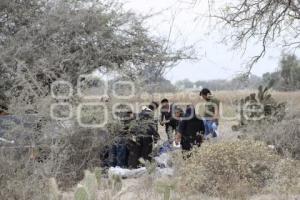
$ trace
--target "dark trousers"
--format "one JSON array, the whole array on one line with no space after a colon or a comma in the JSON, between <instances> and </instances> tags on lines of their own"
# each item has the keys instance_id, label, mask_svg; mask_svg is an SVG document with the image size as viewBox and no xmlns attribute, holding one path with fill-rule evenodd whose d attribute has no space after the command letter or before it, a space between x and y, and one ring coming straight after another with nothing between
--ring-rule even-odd
<instances>
[{"instance_id":1,"label":"dark trousers","mask_svg":"<svg viewBox=\"0 0 300 200\"><path fill-rule=\"evenodd\" d=\"M129 151L128 160L128 166L131 168L137 168L140 164L139 159L142 158L146 161L151 161L151 155L153 147L153 141L152 137L137 137L136 142L132 141L129 142L128 147Z\"/></svg>"},{"instance_id":2,"label":"dark trousers","mask_svg":"<svg viewBox=\"0 0 300 200\"><path fill-rule=\"evenodd\" d=\"M201 135L196 136L192 137L193 136L187 137L183 137L181 143L182 149L185 151L189 151L194 147L192 146L196 146L200 147L203 142L203 136Z\"/></svg>"},{"instance_id":3,"label":"dark trousers","mask_svg":"<svg viewBox=\"0 0 300 200\"><path fill-rule=\"evenodd\" d=\"M116 167L116 166L124 168L128 166L128 150L126 145L126 141L122 140L118 142L112 146L110 154L110 158L111 166Z\"/></svg>"}]
</instances>

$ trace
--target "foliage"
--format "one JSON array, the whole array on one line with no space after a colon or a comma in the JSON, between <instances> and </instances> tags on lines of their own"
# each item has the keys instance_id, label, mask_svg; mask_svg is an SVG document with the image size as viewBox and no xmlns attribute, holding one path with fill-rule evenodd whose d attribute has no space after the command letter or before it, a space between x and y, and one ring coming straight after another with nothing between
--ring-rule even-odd
<instances>
[{"instance_id":1,"label":"foliage","mask_svg":"<svg viewBox=\"0 0 300 200\"><path fill-rule=\"evenodd\" d=\"M1 185L0 196L1 199L28 199L39 200L48 199L48 181L40 167L40 163L34 163L30 161L29 156L18 157L10 151L6 150L5 152L1 147L0 168L1 166L0 185ZM12 157L16 157L13 160Z\"/></svg>"},{"instance_id":2,"label":"foliage","mask_svg":"<svg viewBox=\"0 0 300 200\"><path fill-rule=\"evenodd\" d=\"M111 175L113 176L109 177L108 184L107 184L112 194L113 195L114 195L121 191L123 186L122 179L120 176L116 175Z\"/></svg>"},{"instance_id":3,"label":"foliage","mask_svg":"<svg viewBox=\"0 0 300 200\"><path fill-rule=\"evenodd\" d=\"M190 89L194 87L194 83L188 79L183 79L185 80L178 81L175 83L176 87L180 89Z\"/></svg>"},{"instance_id":4,"label":"foliage","mask_svg":"<svg viewBox=\"0 0 300 200\"><path fill-rule=\"evenodd\" d=\"M56 180L54 178L50 178L49 181L49 186L48 184L49 190L49 200L60 200L62 197L62 195L60 191L59 190Z\"/></svg>"},{"instance_id":5,"label":"foliage","mask_svg":"<svg viewBox=\"0 0 300 200\"><path fill-rule=\"evenodd\" d=\"M266 123L258 124L249 126L245 131L245 136L252 137L257 140L263 141L270 145L274 146L277 152L284 156L299 160L300 158L300 138L299 117L299 113L293 114L288 113L288 115L280 122L274 124Z\"/></svg>"},{"instance_id":6,"label":"foliage","mask_svg":"<svg viewBox=\"0 0 300 200\"><path fill-rule=\"evenodd\" d=\"M196 88L198 89L202 87L203 88L208 88L214 91L224 90L228 91L246 89L253 89L258 87L262 82L262 78L259 77L254 75L252 75L246 80L242 79L238 76L234 78L231 80L221 80L223 79L217 80L212 80L204 81L198 80L200 81L193 82L189 80L182 80L175 83L176 87L179 89L191 89Z\"/></svg>"},{"instance_id":7,"label":"foliage","mask_svg":"<svg viewBox=\"0 0 300 200\"><path fill-rule=\"evenodd\" d=\"M180 166L178 174L179 174L179 188L183 188L183 191L189 193L193 192L204 193L209 195L222 197L237 198L241 199L243 196L252 194L261 191L273 177L274 168L279 158L277 155L264 144L260 142L244 141L239 142L224 142L212 144L206 143L200 148L195 149L183 162Z\"/></svg>"},{"instance_id":8,"label":"foliage","mask_svg":"<svg viewBox=\"0 0 300 200\"><path fill-rule=\"evenodd\" d=\"M277 166L274 173L274 178L272 182L270 182L268 190L275 193L288 194L299 194L300 188L300 174L299 170L300 164L299 160L284 159L277 163Z\"/></svg>"},{"instance_id":9,"label":"foliage","mask_svg":"<svg viewBox=\"0 0 300 200\"><path fill-rule=\"evenodd\" d=\"M98 183L95 174L92 173L88 171L85 171L84 179L81 182L81 184L79 184L77 190L76 188L75 196L75 200L96 200L96 195L98 187Z\"/></svg>"},{"instance_id":10,"label":"foliage","mask_svg":"<svg viewBox=\"0 0 300 200\"><path fill-rule=\"evenodd\" d=\"M173 66L178 60L189 57L181 50L173 50L170 46L166 47L164 38L151 36L144 24L145 18L123 9L122 5L114 1L98 0L73 0L69 1L59 0L17 0L7 1L0 1L0 104L9 107L9 112L19 117L21 121L26 123L26 114L30 113L39 117L39 122L29 128L15 127L5 133L5 138L15 140L17 147L0 144L5 154L1 155L0 194L0 199L47 199L47 186L49 177L55 178L60 189L67 189L77 184L84 176L83 171L102 164L101 159L105 153L105 148L111 144L113 135L109 135L105 129L91 129L79 127L74 117L68 121L56 121L51 119L49 109L53 103L69 103L76 108L82 101L76 95L68 100L54 100L50 98L50 88L52 83L58 80L69 81L75 89L80 75L89 74L97 70L103 74L111 72L117 73L122 78L139 82L153 82L160 80L166 68ZM93 121L88 114L86 120Z\"/></svg>"},{"instance_id":11,"label":"foliage","mask_svg":"<svg viewBox=\"0 0 300 200\"><path fill-rule=\"evenodd\" d=\"M274 89L285 91L289 91L296 90L300 89L300 62L296 56L297 55L289 54L283 54L279 65L279 71L271 73L267 73L263 75L263 82L267 84L270 82L274 82Z\"/></svg>"},{"instance_id":12,"label":"foliage","mask_svg":"<svg viewBox=\"0 0 300 200\"><path fill-rule=\"evenodd\" d=\"M1 54L0 61L1 81L5 87L0 90L11 98L19 97L28 104L32 104L39 97L48 96L51 83L57 80L69 81L75 86L80 75L89 74L97 69L104 73L109 72L116 72L125 77L143 82L147 80L155 81L161 77L167 67L173 66L180 58L187 58L181 50L173 51L164 47L164 39L152 37L143 25L145 18L123 10L121 5L112 1L85 1L81 0L71 1L49 1L29 0L22 2L27 6L19 6L18 0L3 3L0 17L4 22L3 28L0 29L0 33L5 39L0 46ZM15 24L13 34L8 34L6 28L11 24Z\"/></svg>"},{"instance_id":13,"label":"foliage","mask_svg":"<svg viewBox=\"0 0 300 200\"><path fill-rule=\"evenodd\" d=\"M89 200L89 195L86 189L84 188L86 187L80 186L82 187L78 187L76 190L75 195L74 193L75 200Z\"/></svg>"},{"instance_id":14,"label":"foliage","mask_svg":"<svg viewBox=\"0 0 300 200\"><path fill-rule=\"evenodd\" d=\"M233 130L237 130L241 128L250 124L256 124L264 122L268 123L272 123L277 122L282 120L286 113L286 103L279 103L274 99L269 91L271 86L271 85L266 87L260 86L258 89L258 93L253 93L243 99L239 100L238 105L238 110L240 117L240 122L238 126L233 126Z\"/></svg>"},{"instance_id":15,"label":"foliage","mask_svg":"<svg viewBox=\"0 0 300 200\"><path fill-rule=\"evenodd\" d=\"M170 200L171 198L171 192L175 190L176 188L176 184L172 183L172 181L170 180L168 180L168 183L167 183L163 181L157 181L156 184L156 189L158 192L163 194L163 199L166 200Z\"/></svg>"}]
</instances>

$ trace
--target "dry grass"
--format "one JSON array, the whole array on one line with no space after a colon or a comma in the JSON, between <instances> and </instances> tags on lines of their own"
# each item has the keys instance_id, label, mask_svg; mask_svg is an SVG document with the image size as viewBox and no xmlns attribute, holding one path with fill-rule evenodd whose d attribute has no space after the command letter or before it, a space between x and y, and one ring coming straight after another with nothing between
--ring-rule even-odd
<instances>
[{"instance_id":1,"label":"dry grass","mask_svg":"<svg viewBox=\"0 0 300 200\"><path fill-rule=\"evenodd\" d=\"M232 121L237 120L236 107L236 101L246 97L251 93L255 93L258 91L252 90L238 90L236 91L212 91L215 97L221 101L221 109L222 119L220 120L227 121ZM142 94L130 100L130 102L134 103L139 102L146 102L155 101L160 102L163 98L167 98L173 103L178 103L183 105L186 104L192 104L196 105L200 103L204 103L204 102L199 95L199 92L176 92L178 93L173 93L155 94L151 95L147 94ZM273 96L277 102L288 102L288 109L295 111L300 112L300 91L292 92L285 92L271 91Z\"/></svg>"},{"instance_id":2,"label":"dry grass","mask_svg":"<svg viewBox=\"0 0 300 200\"><path fill-rule=\"evenodd\" d=\"M137 179L124 180L121 192L117 199L127 200L136 199L163 199L165 193L164 189L158 191L158 187L167 188L172 184L171 193L171 200L192 199L210 200L215 199L251 199L255 200L266 199L296 199L299 195L300 187L299 162L291 159L286 159L267 147L266 143L250 141L236 141L236 134L231 132L230 128L236 121L223 119L220 126L222 137L212 143L207 143L195 151L189 159L183 161L181 153L177 158L180 162L176 165L178 170L174 177L170 177L161 179L153 176L148 176ZM38 169L44 169L37 165L44 165L36 163L28 175L27 171L21 170L23 163L29 164L32 162L26 162L21 163L15 162L8 163L7 160L2 160L3 168L1 168L9 171L3 171L8 177L3 176L0 180L5 181L11 186L4 187L0 194L3 197L11 198L13 193L15 198L19 199L34 195L36 199L43 199L46 193L40 193L42 190L34 186L38 185L42 188L44 181L39 176ZM230 116L235 114L234 101L248 95L250 91L224 91L220 92L216 92L215 96L222 101L225 115ZM294 114L283 124L278 124L272 128L266 126L263 130L269 140L259 139L267 142L271 139L277 138L287 133L287 130L297 130L290 127L290 122L294 122L294 128L299 128L298 120L300 115ZM170 94L150 97L147 99L137 98L131 102L149 102L153 100L159 101L161 98L168 97L171 102L190 103L196 104L203 101L196 92L194 95L187 95L184 93L180 93L174 96ZM300 92L274 92L273 95L277 101L288 101L290 110L297 111L300 107ZM286 145L291 144L298 145L297 140L292 139L293 143L283 139L287 139L287 137L281 137L280 144ZM86 158L85 153L78 149L72 153L77 156L82 156L83 160ZM19 193L6 190L13 185L21 189ZM9 165L15 165L18 169L16 174L8 168ZM64 194L65 199L73 199L72 191ZM102 198L102 189L98 192L102 199L112 199L109 195ZM16 181L26 184L31 183L28 187L19 186ZM58 183L61 184L66 180L61 174ZM73 141L75 146L83 141L77 139ZM70 171L71 167L66 163L65 168ZM104 190L109 193L111 189L107 188ZM76 177L70 173L70 178ZM291 132L297 136L298 132ZM162 132L162 139L166 136ZM160 126L161 133L164 129ZM73 158L69 157L66 161ZM83 176L81 175L75 179Z\"/></svg>"},{"instance_id":3,"label":"dry grass","mask_svg":"<svg viewBox=\"0 0 300 200\"><path fill-rule=\"evenodd\" d=\"M298 171L300 162L282 157L276 151L269 148L264 142L244 141L240 141L236 140L237 134L231 131L231 127L237 120L223 120L221 120L220 130L222 137L214 143L207 143L199 149L195 151L191 158L184 161L181 155L179 155L178 171L176 172L177 178L172 177L162 180L155 180L161 184L165 183L166 186L174 184L178 185L171 193L171 199L199 199L203 200L218 199L251 199L256 200L267 199L278 200L299 198L299 191L300 175ZM255 91L222 91L215 92L215 96L222 101L225 116L233 116L235 113L235 101L244 97ZM272 94L277 101L284 101L288 103L289 110L297 111L300 107L300 92L278 92L274 91ZM188 95L184 93L161 95L154 96L149 99L158 101L165 97L169 98L171 102L190 103L196 104L202 101L198 94ZM129 192L132 194L140 193L139 199L156 199L159 194L163 199L163 194L153 190L153 184L150 185L141 180L136 183L137 190ZM279 135L284 136L288 127L292 130L294 130L286 120L285 125L279 124L271 129L265 125L266 134L270 139ZM300 116L293 114L296 123ZM277 135L272 134L277 129ZM124 199L128 199L125 193ZM284 144L288 144L287 140Z\"/></svg>"}]
</instances>

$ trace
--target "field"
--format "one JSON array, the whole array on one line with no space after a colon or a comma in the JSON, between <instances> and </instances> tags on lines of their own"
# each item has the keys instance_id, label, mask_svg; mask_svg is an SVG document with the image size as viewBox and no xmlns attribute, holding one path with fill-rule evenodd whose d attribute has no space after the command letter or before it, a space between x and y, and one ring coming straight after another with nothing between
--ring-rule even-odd
<instances>
[{"instance_id":1,"label":"field","mask_svg":"<svg viewBox=\"0 0 300 200\"><path fill-rule=\"evenodd\" d=\"M87 200L130 200L134 199L149 200L155 199L172 200L211 200L218 199L289 200L300 199L300 176L299 172L300 146L299 128L300 110L300 92L282 92L272 91L272 95L277 102L287 102L287 113L284 119L275 123L263 122L248 127L242 131L234 132L231 127L239 123L236 105L237 101L256 91L218 91L213 95L221 101L220 137L204 142L203 146L194 149L192 154L183 159L182 152L177 152L170 154L173 172L173 176L158 174L155 163L146 163L147 173L137 178L120 179L119 177L110 176L99 168L99 157L98 150L110 142L99 136L98 129L90 130L79 128L75 130L68 128L55 131L65 133L65 137L57 143L54 139L51 144L52 158L44 162L35 162L25 156L22 161L11 158L11 154L3 154L1 162L2 170L6 172L5 176L9 179L8 184L3 185L4 189L0 195L26 199L33 196L37 199L44 199L50 195L50 200L71 200L75 199L85 200L85 198L76 197L77 191L87 186L89 194ZM116 103L127 103L136 105L136 113L142 105L147 105L152 101L159 101L164 98L168 98L170 102L183 106L188 104L201 105L198 114L201 115L201 106L205 102L199 97L198 92L185 92L187 93L161 94L142 94L129 100L118 101L113 99L106 103L110 106ZM94 115L98 115L102 111L95 109L91 111L87 110L83 118L94 119ZM166 135L163 126L158 126L162 141L166 140ZM31 183L22 188L17 184L16 179L21 183ZM50 167L55 170L49 181L49 175L53 172L47 171ZM85 179L82 171L89 169L93 174L85 172ZM10 169L13 164L16 168L17 174ZM17 150L15 156L19 156ZM49 128L46 133L53 129Z\"/></svg>"},{"instance_id":2,"label":"field","mask_svg":"<svg viewBox=\"0 0 300 200\"><path fill-rule=\"evenodd\" d=\"M213 141L213 143L222 143L225 141L237 141L238 132L234 132L231 130L231 126L238 123L236 109L236 101L246 97L251 93L255 93L257 91L219 91L214 93L214 96L219 99L222 103L222 108L223 117L221 118L220 129L221 137L217 141ZM282 92L272 91L272 95L275 100L279 102L287 102L288 113L293 113L297 116L296 120L299 120L300 106L300 92ZM170 101L174 103L185 104L191 104L191 103L195 105L199 103L201 104L204 101L199 97L198 92L194 92L190 93L163 94L153 95L151 100L158 101L163 98L169 98ZM247 193L246 189L240 188L238 186L236 187L242 191L237 192L236 196L231 198L240 199L262 199L266 200L270 199L295 199L300 198L298 192L296 196L292 194L286 193L275 193L274 191L268 194L260 194L249 196L244 196L243 193ZM216 198L208 197L204 195L202 196L196 195L186 199L220 199ZM150 186L145 186L143 191L145 193L141 199L146 199L149 194L148 187ZM136 180L133 181L127 180L132 185L132 189L141 183ZM165 138L163 131L163 127L161 130L162 138ZM199 179L195 174L194 179ZM272 134L267 132L263 134ZM187 170L193 170L191 165L191 168ZM132 192L130 194L132 195L136 192ZM298 176L298 181L300 180ZM299 123L298 126L299 129Z\"/></svg>"},{"instance_id":3,"label":"field","mask_svg":"<svg viewBox=\"0 0 300 200\"><path fill-rule=\"evenodd\" d=\"M214 96L221 101L221 118L220 131L224 137L232 137L231 125L238 123L237 102L241 99L246 97L252 93L258 93L254 90L240 90L238 91L218 91L214 92ZM188 104L199 105L198 115L201 115L203 107L204 101L199 95L198 91L194 92L189 92L169 93L161 94L145 95L141 95L134 100L134 102L146 102L145 104L151 101L155 101L160 102L160 100L164 98L168 98L171 102L183 107ZM288 106L287 105L288 112L296 113L300 113L300 92L287 92L271 91L273 98L278 102L286 102Z\"/></svg>"},{"instance_id":4,"label":"field","mask_svg":"<svg viewBox=\"0 0 300 200\"><path fill-rule=\"evenodd\" d=\"M243 98L254 91L219 91L213 95L222 101L223 115L220 125L221 136L217 139L205 143L202 150L196 150L195 154L198 155L200 160L195 159L187 161L186 166L182 166L182 162L186 162L175 156L175 163L180 162L176 167L177 171L173 177L159 177L149 174L136 179L126 179L122 181L122 189L115 195L111 195L108 190L98 191L99 199L119 199L123 200L140 199L197 199L201 200L226 199L279 200L292 199L296 199L300 198L299 188L299 161L292 161L278 155L268 148L265 143L256 142L249 138L245 142L237 139L239 132L233 132L230 127L239 122L234 117L236 114L235 101ZM163 98L169 98L171 102L180 104L180 105L201 103L202 101L197 93L179 93L175 94L158 94L151 97L147 97L136 98L135 101L141 102L158 101ZM293 113L298 117L294 120L299 121L300 97L300 92L279 92L273 91L272 95L278 102L288 102L288 112ZM261 167L267 168L256 174L256 172L249 172L251 169L252 161ZM252 181L242 181L234 175L241 173L239 176L255 176ZM202 166L210 167L217 172L210 173L203 171ZM162 138L166 138L163 127L160 126L159 130ZM188 187L196 187L189 182L193 182L202 193L200 193ZM64 193L65 199L72 199L72 193ZM207 184L204 188L198 188L197 185L205 184L203 182ZM291 170L289 175L285 174L282 170ZM237 166L236 171L232 172L229 171ZM218 176L217 171L223 172ZM207 174L196 173L202 171ZM257 184L264 188L257 188ZM295 128L299 127L299 123ZM265 134L273 134L265 132Z\"/></svg>"}]
</instances>

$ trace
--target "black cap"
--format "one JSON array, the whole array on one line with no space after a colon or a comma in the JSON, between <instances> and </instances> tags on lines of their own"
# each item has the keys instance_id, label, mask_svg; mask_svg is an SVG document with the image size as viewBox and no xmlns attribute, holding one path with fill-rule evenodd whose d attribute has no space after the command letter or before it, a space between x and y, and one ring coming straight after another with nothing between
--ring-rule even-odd
<instances>
[{"instance_id":1,"label":"black cap","mask_svg":"<svg viewBox=\"0 0 300 200\"><path fill-rule=\"evenodd\" d=\"M200 92L200 96L208 96L206 95L211 94L211 91L209 89L205 88L203 88Z\"/></svg>"}]
</instances>

